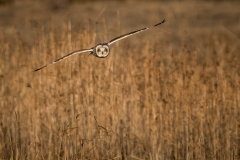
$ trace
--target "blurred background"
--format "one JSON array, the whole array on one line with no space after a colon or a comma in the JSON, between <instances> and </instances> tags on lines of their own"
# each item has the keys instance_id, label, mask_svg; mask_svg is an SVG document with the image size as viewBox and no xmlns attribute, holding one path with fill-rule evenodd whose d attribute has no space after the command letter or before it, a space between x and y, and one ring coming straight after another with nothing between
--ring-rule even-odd
<instances>
[{"instance_id":1,"label":"blurred background","mask_svg":"<svg viewBox=\"0 0 240 160\"><path fill-rule=\"evenodd\" d=\"M73 0L0 0L0 159L155 159L239 159L240 155L240 52L240 1L189 1L125 0L121 1ZM75 55L37 72L32 71L61 57L73 51L92 47L101 42L107 42L117 36L158 23L166 18L166 23L147 31L122 40L111 46L111 52L107 58L101 59L85 54Z\"/></svg>"}]
</instances>

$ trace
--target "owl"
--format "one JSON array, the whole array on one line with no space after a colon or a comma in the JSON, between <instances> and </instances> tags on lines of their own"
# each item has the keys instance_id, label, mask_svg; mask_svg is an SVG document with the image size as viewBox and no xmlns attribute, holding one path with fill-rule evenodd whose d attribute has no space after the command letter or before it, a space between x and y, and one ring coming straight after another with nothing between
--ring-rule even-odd
<instances>
[{"instance_id":1,"label":"owl","mask_svg":"<svg viewBox=\"0 0 240 160\"><path fill-rule=\"evenodd\" d=\"M165 21L165 19L159 23L156 24L151 26L134 31L128 33L117 37L113 39L106 43L97 44L96 46L89 49L78 50L70 53L56 60L49 64L43 66L34 70L34 72L38 71L46 67L54 64L64 59L74 55L83 53L90 52L90 54L96 57L100 58L104 58L108 56L110 52L110 46L114 43L118 41L133 35L147 30L154 27L158 26L164 23Z\"/></svg>"}]
</instances>

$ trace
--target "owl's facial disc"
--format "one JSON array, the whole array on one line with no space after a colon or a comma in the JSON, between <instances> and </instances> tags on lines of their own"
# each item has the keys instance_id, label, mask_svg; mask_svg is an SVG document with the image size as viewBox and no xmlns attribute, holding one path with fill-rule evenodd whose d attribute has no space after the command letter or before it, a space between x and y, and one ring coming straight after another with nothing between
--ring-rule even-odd
<instances>
[{"instance_id":1,"label":"owl's facial disc","mask_svg":"<svg viewBox=\"0 0 240 160\"><path fill-rule=\"evenodd\" d=\"M108 45L103 45L99 44L101 45L97 45L95 49L96 56L100 58L104 58L108 56L110 50Z\"/></svg>"}]
</instances>

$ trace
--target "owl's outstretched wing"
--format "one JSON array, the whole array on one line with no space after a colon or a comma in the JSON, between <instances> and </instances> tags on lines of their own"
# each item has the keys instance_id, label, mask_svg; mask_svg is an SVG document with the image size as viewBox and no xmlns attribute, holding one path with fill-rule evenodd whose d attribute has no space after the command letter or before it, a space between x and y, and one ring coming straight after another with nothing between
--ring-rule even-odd
<instances>
[{"instance_id":1,"label":"owl's outstretched wing","mask_svg":"<svg viewBox=\"0 0 240 160\"><path fill-rule=\"evenodd\" d=\"M157 26L160 25L165 22L165 18L163 21L159 23L152 26L137 30L123 35L117 37L113 39L108 42L108 45L110 45L120 40L128 37L141 32L145 31L149 29Z\"/></svg>"},{"instance_id":2,"label":"owl's outstretched wing","mask_svg":"<svg viewBox=\"0 0 240 160\"><path fill-rule=\"evenodd\" d=\"M92 49L83 49L85 50L80 50L72 52L56 60L51 63L46 65L34 70L34 72L38 71L46 67L54 64L70 56L74 56L73 55L87 52L91 52L94 50Z\"/></svg>"}]
</instances>

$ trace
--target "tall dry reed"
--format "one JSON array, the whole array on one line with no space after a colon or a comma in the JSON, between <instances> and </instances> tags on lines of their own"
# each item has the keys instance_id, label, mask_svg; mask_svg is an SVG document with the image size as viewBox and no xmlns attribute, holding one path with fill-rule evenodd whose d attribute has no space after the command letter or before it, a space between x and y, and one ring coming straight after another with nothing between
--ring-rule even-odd
<instances>
[{"instance_id":1,"label":"tall dry reed","mask_svg":"<svg viewBox=\"0 0 240 160\"><path fill-rule=\"evenodd\" d=\"M69 20L57 26L53 21L29 23L32 29L24 32L32 35L30 42L21 30L14 27L8 27L9 32L2 31L0 39L0 107L0 159L121 159L214 159L219 160L236 159L240 157L240 117L239 113L240 69L239 40L225 29L221 28L214 30L207 28L202 35L203 30L189 28L189 33L194 33L193 37L187 36L182 32L165 29L171 26L171 22L146 34L136 36L112 46L110 55L104 59L100 59L84 54L74 56L37 72L31 71L62 56L74 50L88 48L95 45L98 37L104 41L110 39L106 22L102 21L101 25L103 34L97 32L90 22L79 26L73 22ZM117 33L127 32L129 30L123 29Z\"/></svg>"}]
</instances>

